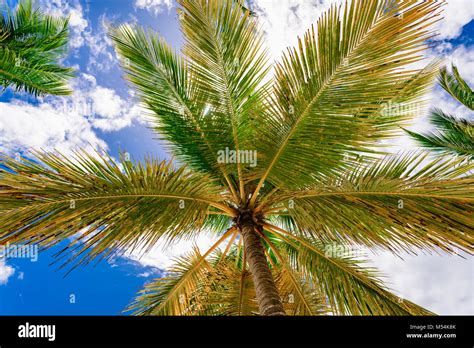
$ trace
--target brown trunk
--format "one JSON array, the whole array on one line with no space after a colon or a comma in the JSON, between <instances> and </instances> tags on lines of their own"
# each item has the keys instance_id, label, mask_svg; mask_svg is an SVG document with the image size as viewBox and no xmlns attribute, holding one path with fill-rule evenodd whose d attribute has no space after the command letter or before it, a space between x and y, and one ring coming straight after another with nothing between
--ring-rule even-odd
<instances>
[{"instance_id":1,"label":"brown trunk","mask_svg":"<svg viewBox=\"0 0 474 348\"><path fill-rule=\"evenodd\" d=\"M285 312L269 266L259 237L255 231L255 225L251 218L244 219L240 221L241 234L243 238L244 245L246 256L249 266L250 271L252 274L255 287L257 300L261 316L284 316Z\"/></svg>"}]
</instances>

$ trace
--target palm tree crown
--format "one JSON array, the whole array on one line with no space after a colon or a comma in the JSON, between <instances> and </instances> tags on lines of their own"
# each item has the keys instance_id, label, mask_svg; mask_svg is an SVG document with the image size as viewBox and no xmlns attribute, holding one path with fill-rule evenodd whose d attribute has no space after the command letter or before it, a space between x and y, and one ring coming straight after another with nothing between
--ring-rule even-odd
<instances>
[{"instance_id":1,"label":"palm tree crown","mask_svg":"<svg viewBox=\"0 0 474 348\"><path fill-rule=\"evenodd\" d=\"M5 13L0 14L0 86L4 88L11 86L18 90L23 90L38 96L49 94L58 95L67 95L71 93L66 80L73 76L72 69L63 67L56 62L64 53L68 38L68 19L56 18L44 14L37 9L33 9L31 0L25 0L19 4L14 14L9 8Z\"/></svg>"},{"instance_id":2,"label":"palm tree crown","mask_svg":"<svg viewBox=\"0 0 474 348\"><path fill-rule=\"evenodd\" d=\"M362 260L343 250L353 245L387 249L393 252L425 250L452 253L461 250L473 254L473 188L472 166L459 158L430 160L424 152L383 156L381 141L396 135L415 115L404 108L384 112L389 103L420 103L439 70L436 62L417 72L404 67L419 60L426 41L434 34L429 26L439 18L439 2L402 1L396 9L389 6L392 1L350 0L343 9L334 5L274 67L274 78L263 44L263 34L256 18L232 0L180 0L179 16L185 43L181 55L174 51L156 33L127 25L109 29L128 79L149 111L155 128L180 163L150 159L138 164L125 155L119 164L105 155L36 153L37 160L4 158L0 179L0 242L37 243L47 248L73 236L62 254L69 254L79 264L133 250L146 252L161 239L169 243L210 231L217 241L205 252L196 249L176 260L168 275L147 286L131 306L135 313L165 315L187 314L264 315L367 314L422 315L430 312L389 292L382 283L376 270L361 265Z\"/></svg>"}]
</instances>

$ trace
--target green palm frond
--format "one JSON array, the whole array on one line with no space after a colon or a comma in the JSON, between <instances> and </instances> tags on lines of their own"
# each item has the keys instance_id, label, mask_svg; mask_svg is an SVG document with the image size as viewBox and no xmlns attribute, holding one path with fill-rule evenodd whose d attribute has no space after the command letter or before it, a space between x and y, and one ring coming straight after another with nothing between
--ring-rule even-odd
<instances>
[{"instance_id":1,"label":"green palm frond","mask_svg":"<svg viewBox=\"0 0 474 348\"><path fill-rule=\"evenodd\" d=\"M37 9L33 9L31 0L25 0L20 3L13 14L10 9L4 14L0 16L0 84L3 88L12 87L18 90L24 90L37 96L42 96L47 94L62 95L67 95L72 93L67 84L68 79L73 76L73 69L61 66L58 62L65 52L68 39L68 19L56 18L46 15Z\"/></svg>"},{"instance_id":2,"label":"green palm frond","mask_svg":"<svg viewBox=\"0 0 474 348\"><path fill-rule=\"evenodd\" d=\"M212 266L206 258L212 253L230 236L235 232L232 227L212 246L202 255L197 247L191 252L176 259L174 264L168 271L168 276L160 278L149 284L143 289L133 303L129 306L127 310L132 311L137 315L193 315L197 311L196 306L201 306L201 302L196 300L195 295L198 288L202 282L212 270Z\"/></svg>"},{"instance_id":3,"label":"green palm frond","mask_svg":"<svg viewBox=\"0 0 474 348\"><path fill-rule=\"evenodd\" d=\"M471 110L474 110L474 93L470 87L462 77L461 77L457 67L454 65L452 65L452 73L449 73L445 67L440 70L439 82L442 87L453 97L461 103Z\"/></svg>"},{"instance_id":4,"label":"green palm frond","mask_svg":"<svg viewBox=\"0 0 474 348\"><path fill-rule=\"evenodd\" d=\"M408 130L404 130L421 146L442 154L450 154L474 158L474 123L470 120L466 118L456 118L443 112L441 109L435 109L431 112L430 121L435 130L427 133L418 133ZM462 79L456 66L452 66L453 74L448 73L446 68L441 68L439 76L439 83L448 93L461 103L471 110L474 110L473 106L474 100L474 93L467 83Z\"/></svg>"},{"instance_id":5,"label":"green palm frond","mask_svg":"<svg viewBox=\"0 0 474 348\"><path fill-rule=\"evenodd\" d=\"M217 253L211 261L212 266L211 270L207 273L193 297L200 305L195 312L195 315L215 315L248 316L258 314L258 304L256 298L256 294L251 274L243 258L243 253L238 253L236 248L227 255Z\"/></svg>"},{"instance_id":6,"label":"green palm frond","mask_svg":"<svg viewBox=\"0 0 474 348\"><path fill-rule=\"evenodd\" d=\"M139 315L221 315L243 316L258 314L258 307L255 290L251 274L245 264L245 258L235 244L229 252L225 254L215 249L233 231L229 231L202 256L197 249L177 259L175 264L168 271L168 275L155 280L144 288L128 309ZM291 274L279 264L275 264L274 275L288 315L319 315L327 313L327 307L322 296L306 283L301 275L292 270Z\"/></svg>"},{"instance_id":7,"label":"green palm frond","mask_svg":"<svg viewBox=\"0 0 474 348\"><path fill-rule=\"evenodd\" d=\"M474 225L472 217L474 206L474 178L470 172L474 168L474 164L466 164L463 158L444 160L440 158L428 162L427 153L411 153L400 156L388 156L372 164L362 164L338 176L326 177L324 183L312 188L278 194L274 198L278 203L263 214L285 214L291 217L291 222L302 231L315 235L322 240L334 240L343 243L358 243L371 247L380 246L396 252L401 250L412 251L421 248L425 250L443 250L447 252L455 252L459 248L471 254L474 250Z\"/></svg>"},{"instance_id":8,"label":"green palm frond","mask_svg":"<svg viewBox=\"0 0 474 348\"><path fill-rule=\"evenodd\" d=\"M67 238L73 237L66 249L74 251L72 258L85 262L95 256L111 256L115 253L137 249L146 251L160 239L168 241L191 237L203 229L208 213L215 212L232 215L232 211L221 203L220 186L205 176L192 173L185 168L174 169L170 162L148 159L143 163L134 163L123 157L120 164L107 157L77 153L72 158L58 154L37 153L39 163L28 159L17 160L2 155L0 174L1 185L0 198L0 243L38 243L46 247L54 245Z\"/></svg>"},{"instance_id":9,"label":"green palm frond","mask_svg":"<svg viewBox=\"0 0 474 348\"><path fill-rule=\"evenodd\" d=\"M441 109L434 109L430 116L430 122L435 128L432 132L426 133L418 133L407 130L404 130L415 139L420 146L444 154L451 154L463 156L469 156L470 158L474 158L474 123L466 119L458 119L450 115L445 114Z\"/></svg>"},{"instance_id":10,"label":"green palm frond","mask_svg":"<svg viewBox=\"0 0 474 348\"><path fill-rule=\"evenodd\" d=\"M266 88L263 81L269 71L266 52L263 48L263 33L258 24L257 20L247 12L243 13L239 4L231 0L216 1L200 0L179 1L182 7L180 15L180 21L185 40L183 51L189 64L189 68L199 96L209 107L212 117L220 120L228 125L219 129L219 136L225 146L218 150L224 150L228 146L231 150L240 151L256 150L251 146L253 139L253 129L247 125L252 122L252 117L262 109L262 101L266 94ZM238 161L234 165L228 164L225 168L234 174L240 193L240 199L244 200L245 192L244 187L245 183L244 175L247 169L245 165Z\"/></svg>"},{"instance_id":11,"label":"green palm frond","mask_svg":"<svg viewBox=\"0 0 474 348\"><path fill-rule=\"evenodd\" d=\"M291 262L291 256L274 241L262 234L262 235L268 246L268 253L275 256L274 267L278 269L278 274L275 278L279 288L279 292L283 300L285 306L285 310L288 315L321 315L328 311L326 306L326 302L320 292L315 289L308 280Z\"/></svg>"},{"instance_id":12,"label":"green palm frond","mask_svg":"<svg viewBox=\"0 0 474 348\"><path fill-rule=\"evenodd\" d=\"M396 10L387 10L387 0L350 1L342 14L340 8L334 5L298 42L298 46L288 50L276 68L274 98L269 102L273 116L261 121L265 125L256 134L259 153L266 155L259 164L260 180L256 192L266 180L280 187L295 188L310 184L316 176L330 173L340 166L346 153L372 153L376 141L399 133L399 127L415 116L413 112L395 111L383 112L394 98L398 98L406 105L418 103L431 84L431 80L435 77L435 65L420 76L420 72L404 69L407 65L421 59L420 51L425 47L425 40L432 36L429 25L437 20L440 3L434 2L405 1L396 8L403 16L395 16ZM258 198L255 193L252 203Z\"/></svg>"},{"instance_id":13,"label":"green palm frond","mask_svg":"<svg viewBox=\"0 0 474 348\"><path fill-rule=\"evenodd\" d=\"M280 247L285 249L289 256L293 267L303 273L308 282L318 288L321 293L325 294L331 308L334 314L345 315L432 315L433 313L407 300L402 299L391 293L385 288L379 278L380 274L373 268L361 267L360 264L365 262L364 260L356 259L347 254L335 255L327 252L321 242L309 236L305 237L296 235L272 225L265 225L267 230L279 236L280 240Z\"/></svg>"},{"instance_id":14,"label":"green palm frond","mask_svg":"<svg viewBox=\"0 0 474 348\"><path fill-rule=\"evenodd\" d=\"M209 173L218 178L225 184L230 183L217 159L217 151L230 145L212 133L217 129L225 129L229 126L227 120L207 117L206 112L207 105L196 96L196 89L190 78L187 63L180 57L160 38L156 34L126 25L116 28L110 28L109 34L122 59L122 65L127 74L127 78L134 86L145 104L154 114L154 122L157 133L171 144L172 151L181 159L197 170Z\"/></svg>"}]
</instances>

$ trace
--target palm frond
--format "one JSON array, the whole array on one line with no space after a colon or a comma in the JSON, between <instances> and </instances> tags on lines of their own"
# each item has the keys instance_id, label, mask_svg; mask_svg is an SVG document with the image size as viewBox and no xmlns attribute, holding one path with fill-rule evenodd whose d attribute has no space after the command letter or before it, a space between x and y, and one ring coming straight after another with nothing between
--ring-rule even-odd
<instances>
[{"instance_id":1,"label":"palm frond","mask_svg":"<svg viewBox=\"0 0 474 348\"><path fill-rule=\"evenodd\" d=\"M198 309L196 307L202 307L201 301L196 301L195 294L198 287L211 271L212 267L207 259L210 254L232 234L234 233L234 228L231 228L212 246L202 255L197 247L191 252L181 257L177 258L175 263L168 271L168 276L160 278L149 284L143 289L127 310L132 311L137 315L194 315Z\"/></svg>"},{"instance_id":2,"label":"palm frond","mask_svg":"<svg viewBox=\"0 0 474 348\"><path fill-rule=\"evenodd\" d=\"M49 94L60 95L68 95L72 92L67 85L67 80L73 76L73 69L62 67L57 61L63 56L68 39L68 19L56 18L46 15L37 9L33 9L31 0L21 1L13 14L9 8L4 14L0 15L0 86L6 88L11 86L18 90L24 90L38 96Z\"/></svg>"},{"instance_id":3,"label":"palm frond","mask_svg":"<svg viewBox=\"0 0 474 348\"><path fill-rule=\"evenodd\" d=\"M288 215L299 230L319 237L319 239L362 244L371 247L383 247L395 252L420 250L442 250L449 253L456 252L458 248L472 254L474 242L474 223L472 218L474 205L474 179L471 172L474 166L461 158L444 160L440 158L429 161L426 153L409 153L402 156L388 156L372 164L362 164L338 176L326 177L324 185L276 195L274 208L269 208L265 214Z\"/></svg>"},{"instance_id":4,"label":"palm frond","mask_svg":"<svg viewBox=\"0 0 474 348\"><path fill-rule=\"evenodd\" d=\"M299 39L297 47L288 50L276 68L275 96L269 101L274 116L261 121L266 125L256 134L259 153L264 154L259 166L260 181L251 203L256 201L259 190L266 180L280 187L294 188L303 186L313 181L315 176L331 173L340 166L346 153L372 153L377 141L399 133L399 126L412 119L416 112L408 110L383 112L393 99L396 103L398 97L405 106L417 105L431 84L436 72L433 65L426 71L411 71L404 67L421 59L420 51L425 47L425 41L434 34L429 26L436 21L441 4L436 2L400 1L396 10L388 9L390 1L371 0L359 1L355 0L347 3L343 14L335 4L318 22L316 31L314 27L307 31L303 39ZM396 17L397 11L404 15Z\"/></svg>"},{"instance_id":5,"label":"palm frond","mask_svg":"<svg viewBox=\"0 0 474 348\"><path fill-rule=\"evenodd\" d=\"M64 251L72 252L71 259L79 259L78 264L86 262L97 256L104 258L128 250L148 251L160 238L169 242L182 238L191 237L203 229L208 214L212 211L232 215L232 211L223 204L219 193L222 188L208 177L192 173L184 167L175 170L170 162L148 159L143 163L134 163L123 156L121 163L117 163L107 156L78 153L70 157L49 153L36 153L37 160L25 159L17 160L1 155L0 186L0 243L37 243L45 247L55 245L67 238L73 239Z\"/></svg>"},{"instance_id":6,"label":"palm frond","mask_svg":"<svg viewBox=\"0 0 474 348\"><path fill-rule=\"evenodd\" d=\"M245 0L232 0L235 2L239 5L244 12L248 12L250 15L251 16L256 16L256 13L249 8L245 3Z\"/></svg>"},{"instance_id":7,"label":"palm frond","mask_svg":"<svg viewBox=\"0 0 474 348\"><path fill-rule=\"evenodd\" d=\"M197 92L202 100L209 105L209 117L219 120L228 125L219 129L219 137L226 141L228 148L236 152L256 150L249 147L253 140L252 134L256 131L248 127L253 114L258 112L262 107L262 99L266 92L266 88L261 85L268 71L266 51L262 48L263 40L263 33L260 29L256 20L250 16L250 12L243 12L238 2L230 0L187 0L179 2L182 7L180 14L181 27L185 40L183 51L189 64L189 68L196 87ZM237 174L235 179L238 183L241 200L245 196L244 184L244 173L249 166L239 161L225 165L228 171Z\"/></svg>"},{"instance_id":8,"label":"palm frond","mask_svg":"<svg viewBox=\"0 0 474 348\"><path fill-rule=\"evenodd\" d=\"M60 95L68 95L72 93L67 84L67 80L73 76L72 69L62 67L54 63L50 63L50 59L39 56L31 56L26 59L21 54L19 55L14 51L7 47L0 47L0 85L4 88L12 86L16 91L23 90L36 96L49 94Z\"/></svg>"},{"instance_id":9,"label":"palm frond","mask_svg":"<svg viewBox=\"0 0 474 348\"><path fill-rule=\"evenodd\" d=\"M216 129L224 130L229 126L226 120L208 117L207 112L208 105L196 96L196 89L191 78L187 63L173 51L164 40L155 33L127 25L123 25L116 28L111 28L108 33L121 57L121 63L127 75L127 79L136 89L145 105L153 112L155 129L161 138L167 140L175 154L193 168L221 179L222 183L232 189L233 185L223 169L223 164L217 162L217 154L219 150L229 146L224 137L215 136Z\"/></svg>"},{"instance_id":10,"label":"palm frond","mask_svg":"<svg viewBox=\"0 0 474 348\"><path fill-rule=\"evenodd\" d=\"M283 300L285 306L285 310L288 315L320 315L327 312L326 303L321 293L317 291L310 284L303 274L292 264L290 256L284 248L274 241L262 234L262 236L266 242L269 248L269 253L274 253L277 263L279 272L275 278L280 291L279 292Z\"/></svg>"},{"instance_id":11,"label":"palm frond","mask_svg":"<svg viewBox=\"0 0 474 348\"><path fill-rule=\"evenodd\" d=\"M140 315L223 315L240 316L257 315L259 311L252 276L246 265L245 257L234 244L229 253L225 255L215 248L228 236L227 232L221 239L202 256L197 250L178 259L169 271L169 275L163 278L157 279L146 286L128 309ZM294 271L290 272L279 264L274 264L274 274L278 288L283 300L285 309L289 315L319 315L327 312L327 307L320 294L308 285L300 275Z\"/></svg>"},{"instance_id":12,"label":"palm frond","mask_svg":"<svg viewBox=\"0 0 474 348\"><path fill-rule=\"evenodd\" d=\"M200 308L195 315L211 315L246 316L257 315L259 310L252 276L246 264L245 255L237 252L237 249L233 249L229 254L224 256L217 253L212 261L212 269L206 276L193 297L199 302Z\"/></svg>"},{"instance_id":13,"label":"palm frond","mask_svg":"<svg viewBox=\"0 0 474 348\"><path fill-rule=\"evenodd\" d=\"M452 64L452 73L449 73L446 68L440 70L439 82L442 87L453 97L461 103L471 110L474 110L474 93L470 87L466 82L461 76L456 66Z\"/></svg>"},{"instance_id":14,"label":"palm frond","mask_svg":"<svg viewBox=\"0 0 474 348\"><path fill-rule=\"evenodd\" d=\"M452 154L460 156L467 156L474 159L474 123L466 119L459 119L445 113L439 109L434 109L430 116L430 122L436 128L428 133L418 133L408 130L404 130L424 148L432 150L442 154Z\"/></svg>"},{"instance_id":15,"label":"palm frond","mask_svg":"<svg viewBox=\"0 0 474 348\"><path fill-rule=\"evenodd\" d=\"M343 315L432 315L433 313L407 300L401 299L384 288L378 274L375 269L359 266L364 261L353 258L349 255L336 255L339 257L333 257L326 252L321 242L311 237L297 236L275 226L268 225L264 227L269 231L276 234L280 239L280 247L285 249L290 257L293 267L305 274L307 281L317 287L321 293L325 294L334 314Z\"/></svg>"}]
</instances>

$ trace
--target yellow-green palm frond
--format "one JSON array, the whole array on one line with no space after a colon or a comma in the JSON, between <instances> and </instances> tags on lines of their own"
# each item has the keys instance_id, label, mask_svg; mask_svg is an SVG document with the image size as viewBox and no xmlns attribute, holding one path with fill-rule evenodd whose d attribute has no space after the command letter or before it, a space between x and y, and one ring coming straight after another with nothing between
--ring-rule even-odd
<instances>
[{"instance_id":1,"label":"yellow-green palm frond","mask_svg":"<svg viewBox=\"0 0 474 348\"><path fill-rule=\"evenodd\" d=\"M229 254L216 253L211 261L212 267L202 280L192 297L200 304L194 315L211 315L246 316L257 315L259 310L254 286L252 276L248 268L244 259L244 254L238 252L237 248L233 248Z\"/></svg>"},{"instance_id":2,"label":"yellow-green palm frond","mask_svg":"<svg viewBox=\"0 0 474 348\"><path fill-rule=\"evenodd\" d=\"M327 314L329 310L325 297L310 281L295 265L292 261L291 255L280 244L280 240L276 240L272 236L268 237L262 233L262 236L266 243L265 244L268 249L267 256L271 261L275 273L275 279L284 305L285 311L287 315L320 315Z\"/></svg>"},{"instance_id":3,"label":"yellow-green palm frond","mask_svg":"<svg viewBox=\"0 0 474 348\"><path fill-rule=\"evenodd\" d=\"M248 12L250 15L251 16L256 16L256 13L249 8L245 3L245 0L232 0L237 3L244 12Z\"/></svg>"},{"instance_id":4,"label":"yellow-green palm frond","mask_svg":"<svg viewBox=\"0 0 474 348\"><path fill-rule=\"evenodd\" d=\"M361 266L365 261L349 255L328 253L321 241L310 236L302 236L301 233L288 232L278 227L265 224L264 228L281 239L278 243L281 249L286 250L292 266L304 275L304 279L321 293L325 295L332 312L337 315L432 315L433 313L407 300L401 299L387 290L383 285L380 279L380 274L373 268Z\"/></svg>"},{"instance_id":5,"label":"yellow-green palm frond","mask_svg":"<svg viewBox=\"0 0 474 348\"><path fill-rule=\"evenodd\" d=\"M424 148L432 150L441 154L451 154L461 156L467 156L474 159L474 122L467 119L460 119L450 115L446 114L440 109L435 109L431 112L430 119L431 124L435 127L433 131L425 133L418 133L406 130L406 132L416 140L418 144Z\"/></svg>"},{"instance_id":6,"label":"yellow-green palm frond","mask_svg":"<svg viewBox=\"0 0 474 348\"><path fill-rule=\"evenodd\" d=\"M258 315L259 311L252 276L245 262L245 256L235 243L227 254L215 249L229 234L225 234L205 255L201 255L197 249L193 252L177 259L175 264L169 270L167 276L157 279L145 287L129 308L139 315L220 315L241 316ZM296 271L290 271L275 261L272 269L278 289L284 303L284 308L288 315L320 315L328 312L328 308L323 297Z\"/></svg>"},{"instance_id":7,"label":"yellow-green palm frond","mask_svg":"<svg viewBox=\"0 0 474 348\"><path fill-rule=\"evenodd\" d=\"M275 196L276 205L266 212L277 215L282 214L291 218L290 222L306 233L311 233L324 240L358 243L371 247L380 246L396 252L403 250L415 251L416 249L431 250L442 250L449 253L456 252L458 248L472 254L474 241L474 226L472 217L474 205L474 179L471 172L474 166L462 158L429 160L426 153L415 152L399 156L391 155L371 164L362 164L339 175L326 177L324 183L314 187Z\"/></svg>"},{"instance_id":8,"label":"yellow-green palm frond","mask_svg":"<svg viewBox=\"0 0 474 348\"><path fill-rule=\"evenodd\" d=\"M68 95L72 92L67 85L67 80L73 76L73 69L61 66L58 62L65 52L68 39L68 19L58 18L46 15L37 9L33 9L31 0L20 1L14 13L9 9L0 15L0 86L6 88L11 86L17 90L23 90L38 96L49 94L60 95Z\"/></svg>"},{"instance_id":9,"label":"yellow-green palm frond","mask_svg":"<svg viewBox=\"0 0 474 348\"><path fill-rule=\"evenodd\" d=\"M470 87L467 83L461 76L457 67L453 63L452 68L452 73L449 73L445 67L440 70L439 82L442 87L454 98L471 110L474 110L474 93Z\"/></svg>"},{"instance_id":10,"label":"yellow-green palm frond","mask_svg":"<svg viewBox=\"0 0 474 348\"><path fill-rule=\"evenodd\" d=\"M207 261L199 254L199 250L195 249L194 251L176 260L175 264L168 270L169 274L163 277L159 278L148 284L127 310L134 311L134 315L193 315L193 307L200 305L196 304L192 295L201 280L206 274L206 270L210 267Z\"/></svg>"},{"instance_id":11,"label":"yellow-green palm frond","mask_svg":"<svg viewBox=\"0 0 474 348\"><path fill-rule=\"evenodd\" d=\"M209 118L223 120L228 124L218 130L224 146L220 150L230 149L236 151L255 150L255 147L248 148L252 143L255 130L249 126L253 117L263 106L262 100L266 93L266 89L263 81L269 71L266 52L263 48L263 34L256 19L250 16L249 12L243 11L238 2L230 0L187 0L178 2L181 4L180 21L185 40L183 51L189 64L192 79L195 83L196 89L200 99L209 105ZM238 161L225 166L229 173L233 173L240 192L240 198L244 199L244 175L249 166Z\"/></svg>"},{"instance_id":12,"label":"yellow-green palm frond","mask_svg":"<svg viewBox=\"0 0 474 348\"><path fill-rule=\"evenodd\" d=\"M221 165L217 160L217 154L219 150L229 146L224 137L217 137L215 131L228 129L228 119L208 117L207 104L198 98L196 94L196 89L191 78L187 63L168 46L166 42L155 33L127 25L109 29L109 35L113 41L116 49L121 57L121 64L126 73L126 77L135 88L148 109L153 112L153 123L157 132L161 138L165 139L179 159L183 160L192 168L210 174L219 179L226 185L230 184L229 178L226 177Z\"/></svg>"},{"instance_id":13,"label":"yellow-green palm frond","mask_svg":"<svg viewBox=\"0 0 474 348\"><path fill-rule=\"evenodd\" d=\"M441 4L436 2L405 1L398 3L396 11L388 6L392 1L366 0L347 2L343 13L336 5L325 13L314 28L309 29L303 39L299 39L297 47L288 50L276 68L275 87L274 95L269 103L273 113L256 135L259 153L265 154L258 166L261 178L256 193L266 180L282 188L297 188L311 183L317 175L332 173L342 162L346 153L370 153L376 145L376 141L400 133L399 126L414 117L418 111L410 107L417 104L435 77L437 64L433 64L423 71L407 70L408 65L421 59L421 52L426 46L425 41L433 35L430 25L437 20ZM390 108L394 103L403 103L404 108ZM254 194L252 204L257 199Z\"/></svg>"},{"instance_id":14,"label":"yellow-green palm frond","mask_svg":"<svg viewBox=\"0 0 474 348\"><path fill-rule=\"evenodd\" d=\"M209 213L218 213L232 215L232 211L223 204L219 193L222 188L207 176L192 173L184 167L175 169L170 162L148 159L143 163L134 163L123 156L121 163L117 163L109 157L79 153L67 157L59 154L37 153L37 160L10 158L2 155L0 174L1 185L0 196L0 243L38 243L45 247L50 247L67 238L73 239L66 249L73 252L72 258L85 262L96 256L104 257L118 252L129 251L136 249L146 251L160 239L168 241L191 237L203 229Z\"/></svg>"},{"instance_id":15,"label":"yellow-green palm frond","mask_svg":"<svg viewBox=\"0 0 474 348\"><path fill-rule=\"evenodd\" d=\"M203 254L200 253L199 248L195 247L193 251L175 259L175 263L168 269L165 277L159 278L148 284L140 292L134 301L127 309L137 315L195 315L197 311L202 311L203 302L197 300L196 295L199 291L199 289L212 271L212 263L208 260L210 255L214 253L220 245L230 238L230 243L233 242L235 235L235 228L230 228Z\"/></svg>"},{"instance_id":16,"label":"yellow-green palm frond","mask_svg":"<svg viewBox=\"0 0 474 348\"><path fill-rule=\"evenodd\" d=\"M434 129L432 132L418 133L406 130L407 133L421 146L439 153L456 155L474 157L474 123L467 118L459 118L449 115L438 109L434 109L431 113L430 118L430 122ZM460 75L458 69L453 65L453 74L448 73L446 68L440 69L439 81L440 85L452 96L461 103L471 110L474 110L473 104L474 102L474 94L472 90Z\"/></svg>"}]
</instances>

